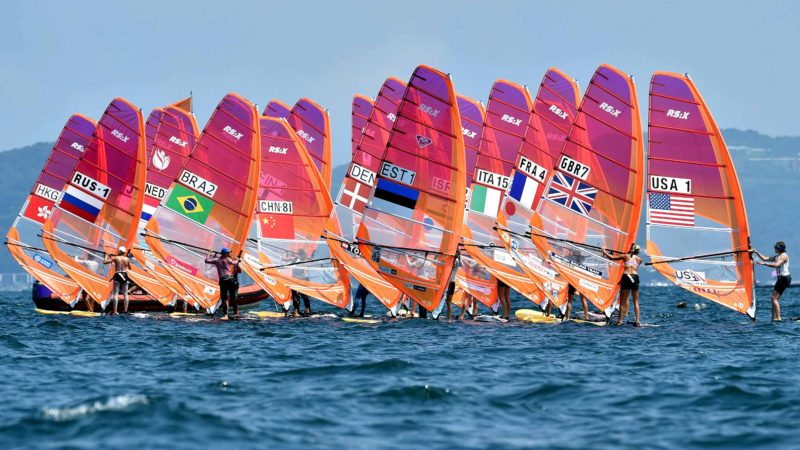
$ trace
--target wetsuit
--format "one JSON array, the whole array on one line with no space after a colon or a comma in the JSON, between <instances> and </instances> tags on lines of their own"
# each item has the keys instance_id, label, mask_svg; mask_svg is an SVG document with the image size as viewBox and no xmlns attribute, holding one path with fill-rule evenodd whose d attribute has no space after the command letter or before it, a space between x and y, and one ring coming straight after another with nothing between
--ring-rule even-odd
<instances>
[{"instance_id":1,"label":"wetsuit","mask_svg":"<svg viewBox=\"0 0 800 450\"><path fill-rule=\"evenodd\" d=\"M359 317L364 317L365 313L365 309L367 296L369 292L366 287L360 284L355 294L355 299L356 303L354 304L353 309L351 315L354 315L358 304L357 302L360 302L360 312Z\"/></svg>"},{"instance_id":2,"label":"wetsuit","mask_svg":"<svg viewBox=\"0 0 800 450\"><path fill-rule=\"evenodd\" d=\"M224 258L216 258L206 259L205 263L213 265L216 267L218 273L220 293L220 298L222 303L223 313L224 317L228 315L228 307L229 303L233 303L233 311L234 315L238 315L238 303L237 299L239 286L238 275L240 271L239 264L239 260L228 257Z\"/></svg>"}]
</instances>

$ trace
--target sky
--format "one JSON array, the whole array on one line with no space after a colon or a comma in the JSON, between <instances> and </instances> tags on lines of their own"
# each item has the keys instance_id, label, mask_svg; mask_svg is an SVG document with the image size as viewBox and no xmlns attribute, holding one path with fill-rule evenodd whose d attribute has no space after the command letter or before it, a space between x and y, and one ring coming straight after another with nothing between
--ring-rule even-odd
<instances>
[{"instance_id":1,"label":"sky","mask_svg":"<svg viewBox=\"0 0 800 450\"><path fill-rule=\"evenodd\" d=\"M653 71L662 70L689 73L698 85L720 126L755 130L772 135L800 135L796 106L800 101L800 92L795 87L800 71L800 2L788 1L490 1L403 0L399 1L149 1L3 1L0 7L0 119L0 150L55 139L69 115L77 111L98 119L112 97L123 96L146 112L194 93L196 118L202 127L221 98L232 90L263 107L271 97L292 104L303 95L330 109L335 165L350 160L350 113L352 94L359 93L374 97L387 75L408 79L416 65L429 64L451 74L458 92L485 101L494 79L502 78L528 85L533 94L548 67L556 67L575 77L584 88L598 65L607 62L636 77L640 106L646 111L648 81Z\"/></svg>"}]
</instances>

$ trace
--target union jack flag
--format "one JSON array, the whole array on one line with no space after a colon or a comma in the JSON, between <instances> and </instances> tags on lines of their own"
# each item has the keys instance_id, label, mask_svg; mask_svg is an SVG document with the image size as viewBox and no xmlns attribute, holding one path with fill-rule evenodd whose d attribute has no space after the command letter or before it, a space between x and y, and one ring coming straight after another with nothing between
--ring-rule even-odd
<instances>
[{"instance_id":1,"label":"union jack flag","mask_svg":"<svg viewBox=\"0 0 800 450\"><path fill-rule=\"evenodd\" d=\"M550 200L560 204L580 214L588 216L598 191L587 183L571 177L560 172L556 172L549 187L546 197Z\"/></svg>"}]
</instances>

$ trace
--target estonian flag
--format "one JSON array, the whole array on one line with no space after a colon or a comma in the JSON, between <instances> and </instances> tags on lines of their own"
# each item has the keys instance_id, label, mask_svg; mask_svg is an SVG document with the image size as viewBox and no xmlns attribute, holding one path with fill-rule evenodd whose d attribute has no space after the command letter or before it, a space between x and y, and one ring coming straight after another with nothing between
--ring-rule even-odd
<instances>
[{"instance_id":1,"label":"estonian flag","mask_svg":"<svg viewBox=\"0 0 800 450\"><path fill-rule=\"evenodd\" d=\"M403 185L382 178L377 180L377 185L375 191L374 197L397 205L406 208L414 210L419 197L419 191Z\"/></svg>"}]
</instances>

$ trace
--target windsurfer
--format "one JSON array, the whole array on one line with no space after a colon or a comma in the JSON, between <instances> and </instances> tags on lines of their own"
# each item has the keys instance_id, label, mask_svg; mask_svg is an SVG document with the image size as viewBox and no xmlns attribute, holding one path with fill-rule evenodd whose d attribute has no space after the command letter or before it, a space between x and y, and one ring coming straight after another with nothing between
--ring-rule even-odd
<instances>
[{"instance_id":1,"label":"windsurfer","mask_svg":"<svg viewBox=\"0 0 800 450\"><path fill-rule=\"evenodd\" d=\"M367 298L369 292L367 288L361 283L355 293L355 300L352 311L350 313L351 317L356 315L356 310L360 302L360 312L359 317L364 317Z\"/></svg>"},{"instance_id":2,"label":"windsurfer","mask_svg":"<svg viewBox=\"0 0 800 450\"><path fill-rule=\"evenodd\" d=\"M239 266L241 259L230 258L230 250L222 247L219 258L213 258L210 251L205 260L206 264L214 265L217 270L219 281L220 295L220 299L222 303L223 313L221 320L228 320L228 315L230 304L233 304L233 318L239 318L237 297L239 288L238 277L240 270Z\"/></svg>"},{"instance_id":3,"label":"windsurfer","mask_svg":"<svg viewBox=\"0 0 800 450\"><path fill-rule=\"evenodd\" d=\"M629 253L618 256L614 256L607 250L603 249L604 256L613 261L624 261L624 272L620 284L621 288L619 297L620 303L620 313L616 325L622 325L624 319L628 313L628 296L631 295L634 305L634 313L635 317L634 326L640 326L640 313L638 301L639 293L639 283L638 268L642 263L642 259L638 256L640 252L640 246L634 243L631 247Z\"/></svg>"},{"instance_id":4,"label":"windsurfer","mask_svg":"<svg viewBox=\"0 0 800 450\"><path fill-rule=\"evenodd\" d=\"M113 303L113 314L118 314L118 297L121 292L124 298L124 313L128 313L129 301L128 293L129 281L127 271L130 267L130 259L126 254L127 252L125 246L119 246L117 255L113 256L106 254L103 261L104 265L113 264L114 270L114 274L112 279L113 285L111 296Z\"/></svg>"},{"instance_id":5,"label":"windsurfer","mask_svg":"<svg viewBox=\"0 0 800 450\"><path fill-rule=\"evenodd\" d=\"M294 265L293 270L293 277L297 279L303 279L306 275L306 268L296 266L305 262L308 260L308 256L305 250L301 248L296 254L287 256L287 261L290 261L289 264ZM304 306L304 310L301 316L310 316L311 314L310 298L305 294L292 289L293 317L297 317L300 305L300 299L302 299Z\"/></svg>"},{"instance_id":6,"label":"windsurfer","mask_svg":"<svg viewBox=\"0 0 800 450\"><path fill-rule=\"evenodd\" d=\"M500 317L510 321L510 287L500 279L498 277L497 282L497 291L503 313Z\"/></svg>"},{"instance_id":7,"label":"windsurfer","mask_svg":"<svg viewBox=\"0 0 800 450\"><path fill-rule=\"evenodd\" d=\"M779 300L784 292L791 284L791 277L789 269L789 257L786 251L786 244L782 241L777 241L774 246L775 256L767 257L755 249L750 250L757 255L760 260L756 264L774 268L777 274L777 278L771 295L772 311L772 321L781 321Z\"/></svg>"},{"instance_id":8,"label":"windsurfer","mask_svg":"<svg viewBox=\"0 0 800 450\"><path fill-rule=\"evenodd\" d=\"M572 305L576 291L575 287L571 283L568 287L567 302L566 307L565 320L569 320L571 317ZM590 320L588 306L586 298L583 294L578 292L579 298L581 302L584 315L584 320Z\"/></svg>"}]
</instances>

